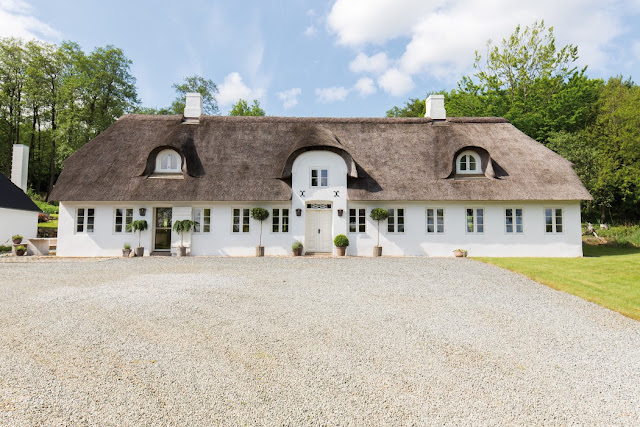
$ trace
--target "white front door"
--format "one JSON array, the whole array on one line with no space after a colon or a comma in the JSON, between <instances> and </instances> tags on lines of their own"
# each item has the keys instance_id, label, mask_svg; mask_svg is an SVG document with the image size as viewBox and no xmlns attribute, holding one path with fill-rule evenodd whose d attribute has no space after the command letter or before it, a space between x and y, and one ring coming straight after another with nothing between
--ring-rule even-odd
<instances>
[{"instance_id":1,"label":"white front door","mask_svg":"<svg viewBox=\"0 0 640 427\"><path fill-rule=\"evenodd\" d=\"M306 210L305 251L308 252L332 252L331 228L332 224L332 209L319 210Z\"/></svg>"}]
</instances>

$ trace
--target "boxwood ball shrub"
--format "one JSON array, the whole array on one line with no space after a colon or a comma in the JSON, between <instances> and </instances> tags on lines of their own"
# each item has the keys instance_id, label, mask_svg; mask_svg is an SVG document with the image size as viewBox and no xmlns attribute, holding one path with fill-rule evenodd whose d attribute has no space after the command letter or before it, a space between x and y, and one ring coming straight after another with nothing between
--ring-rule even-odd
<instances>
[{"instance_id":1,"label":"boxwood ball shrub","mask_svg":"<svg viewBox=\"0 0 640 427\"><path fill-rule=\"evenodd\" d=\"M349 246L349 240L346 235L342 234L338 234L334 239L334 245L337 247L345 247Z\"/></svg>"},{"instance_id":2,"label":"boxwood ball shrub","mask_svg":"<svg viewBox=\"0 0 640 427\"><path fill-rule=\"evenodd\" d=\"M303 244L301 242L297 241L292 244L292 250L297 250L303 247Z\"/></svg>"}]
</instances>

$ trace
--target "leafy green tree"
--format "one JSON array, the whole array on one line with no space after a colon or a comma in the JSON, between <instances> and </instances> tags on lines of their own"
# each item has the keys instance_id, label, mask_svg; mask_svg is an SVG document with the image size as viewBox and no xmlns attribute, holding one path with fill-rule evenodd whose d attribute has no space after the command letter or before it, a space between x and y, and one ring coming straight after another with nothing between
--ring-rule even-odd
<instances>
[{"instance_id":1,"label":"leafy green tree","mask_svg":"<svg viewBox=\"0 0 640 427\"><path fill-rule=\"evenodd\" d=\"M240 98L236 104L232 106L229 116L265 116L265 112L260 106L259 102L254 99L253 104L249 107L246 101Z\"/></svg>"},{"instance_id":2,"label":"leafy green tree","mask_svg":"<svg viewBox=\"0 0 640 427\"><path fill-rule=\"evenodd\" d=\"M425 113L425 104L426 96L425 99L413 98L406 102L404 107L399 107L395 106L386 112L386 117L424 117Z\"/></svg>"},{"instance_id":3,"label":"leafy green tree","mask_svg":"<svg viewBox=\"0 0 640 427\"><path fill-rule=\"evenodd\" d=\"M197 75L185 77L183 84L175 84L172 86L178 94L168 110L173 114L184 114L186 93L199 93L202 95L203 105L203 114L213 115L218 113L218 107L216 97L218 90L217 86L212 80L206 79Z\"/></svg>"}]
</instances>

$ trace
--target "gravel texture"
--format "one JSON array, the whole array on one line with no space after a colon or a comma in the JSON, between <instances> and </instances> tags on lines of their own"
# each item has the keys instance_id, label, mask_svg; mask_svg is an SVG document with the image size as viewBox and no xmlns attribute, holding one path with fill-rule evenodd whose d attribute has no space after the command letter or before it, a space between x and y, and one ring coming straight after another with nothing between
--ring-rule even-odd
<instances>
[{"instance_id":1,"label":"gravel texture","mask_svg":"<svg viewBox=\"0 0 640 427\"><path fill-rule=\"evenodd\" d=\"M11 425L485 425L640 425L640 323L578 298L551 289L507 271L467 259L391 258L310 259L306 258L149 258L42 262L0 262L0 425Z\"/></svg>"}]
</instances>

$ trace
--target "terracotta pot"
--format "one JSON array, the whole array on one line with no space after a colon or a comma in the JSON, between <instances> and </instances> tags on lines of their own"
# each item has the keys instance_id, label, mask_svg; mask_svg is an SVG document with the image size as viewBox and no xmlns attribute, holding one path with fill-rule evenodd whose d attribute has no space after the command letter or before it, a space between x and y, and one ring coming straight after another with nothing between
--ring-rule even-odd
<instances>
[{"instance_id":1,"label":"terracotta pot","mask_svg":"<svg viewBox=\"0 0 640 427\"><path fill-rule=\"evenodd\" d=\"M19 239L12 239L13 244L19 244L21 243L23 239L21 238Z\"/></svg>"},{"instance_id":2,"label":"terracotta pot","mask_svg":"<svg viewBox=\"0 0 640 427\"><path fill-rule=\"evenodd\" d=\"M143 257L144 255L144 247L136 247L134 252L136 257Z\"/></svg>"},{"instance_id":3,"label":"terracotta pot","mask_svg":"<svg viewBox=\"0 0 640 427\"><path fill-rule=\"evenodd\" d=\"M373 255L374 257L378 257L382 256L382 246L374 246L373 251Z\"/></svg>"},{"instance_id":4,"label":"terracotta pot","mask_svg":"<svg viewBox=\"0 0 640 427\"><path fill-rule=\"evenodd\" d=\"M122 253L123 257L129 257L131 252L131 249L122 249Z\"/></svg>"},{"instance_id":5,"label":"terracotta pot","mask_svg":"<svg viewBox=\"0 0 640 427\"><path fill-rule=\"evenodd\" d=\"M26 250L20 249L21 250L16 249L15 254L16 252L16 256L23 256L26 252Z\"/></svg>"},{"instance_id":6,"label":"terracotta pot","mask_svg":"<svg viewBox=\"0 0 640 427\"><path fill-rule=\"evenodd\" d=\"M293 250L292 251L292 256L301 256L303 248L301 246L300 248Z\"/></svg>"},{"instance_id":7,"label":"terracotta pot","mask_svg":"<svg viewBox=\"0 0 640 427\"><path fill-rule=\"evenodd\" d=\"M336 247L337 251L337 256L345 256L346 254L346 247Z\"/></svg>"},{"instance_id":8,"label":"terracotta pot","mask_svg":"<svg viewBox=\"0 0 640 427\"><path fill-rule=\"evenodd\" d=\"M461 251L456 251L458 250L454 251L455 258L456 257L464 257L464 253Z\"/></svg>"},{"instance_id":9,"label":"terracotta pot","mask_svg":"<svg viewBox=\"0 0 640 427\"><path fill-rule=\"evenodd\" d=\"M178 257L183 257L187 256L187 247L179 246L176 253Z\"/></svg>"},{"instance_id":10,"label":"terracotta pot","mask_svg":"<svg viewBox=\"0 0 640 427\"><path fill-rule=\"evenodd\" d=\"M263 257L264 255L264 246L257 246L256 249L256 257Z\"/></svg>"}]
</instances>

